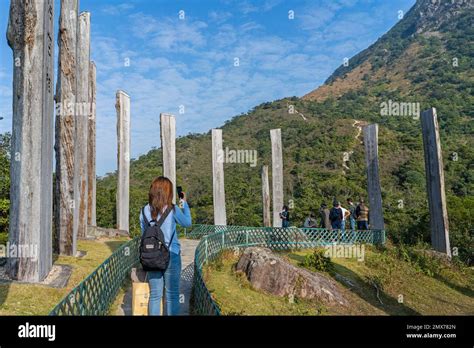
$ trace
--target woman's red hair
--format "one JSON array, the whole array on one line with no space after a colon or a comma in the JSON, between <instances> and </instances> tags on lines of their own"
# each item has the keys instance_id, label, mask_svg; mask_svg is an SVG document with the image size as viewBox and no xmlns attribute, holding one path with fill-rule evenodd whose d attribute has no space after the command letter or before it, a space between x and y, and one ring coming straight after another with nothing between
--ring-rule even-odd
<instances>
[{"instance_id":1,"label":"woman's red hair","mask_svg":"<svg viewBox=\"0 0 474 348\"><path fill-rule=\"evenodd\" d=\"M149 203L152 219L157 219L158 214L162 212L165 206L172 207L173 191L173 185L171 181L165 177L161 176L154 179L150 187L149 194Z\"/></svg>"}]
</instances>

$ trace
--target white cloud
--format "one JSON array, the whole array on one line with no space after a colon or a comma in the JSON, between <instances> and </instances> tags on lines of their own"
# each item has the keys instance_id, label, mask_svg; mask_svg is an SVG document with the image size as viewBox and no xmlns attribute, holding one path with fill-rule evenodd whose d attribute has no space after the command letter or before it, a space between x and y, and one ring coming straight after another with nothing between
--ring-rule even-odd
<instances>
[{"instance_id":1,"label":"white cloud","mask_svg":"<svg viewBox=\"0 0 474 348\"><path fill-rule=\"evenodd\" d=\"M133 60L138 54L132 51L120 47L120 41L116 38L101 36L96 36L91 42L91 51L92 59L96 62L97 70L102 72L109 71L116 69L124 68L126 63Z\"/></svg>"},{"instance_id":2,"label":"white cloud","mask_svg":"<svg viewBox=\"0 0 474 348\"><path fill-rule=\"evenodd\" d=\"M232 13L224 11L210 11L208 15L209 19L211 23L220 24L222 24L228 20L233 17Z\"/></svg>"},{"instance_id":3,"label":"white cloud","mask_svg":"<svg viewBox=\"0 0 474 348\"><path fill-rule=\"evenodd\" d=\"M122 4L112 5L107 5L103 7L102 7L101 11L106 14L109 15L113 16L120 15L129 11L130 10L134 9L135 6L131 3L120 3Z\"/></svg>"},{"instance_id":4,"label":"white cloud","mask_svg":"<svg viewBox=\"0 0 474 348\"><path fill-rule=\"evenodd\" d=\"M198 21L194 21L188 17L184 20L177 18L173 19L168 17L159 19L140 13L131 16L134 35L142 39L147 38L148 43L163 50L175 51L179 51L201 47L206 44L206 38L202 32L207 26L206 22Z\"/></svg>"},{"instance_id":5,"label":"white cloud","mask_svg":"<svg viewBox=\"0 0 474 348\"><path fill-rule=\"evenodd\" d=\"M255 5L251 3L248 1L242 1L239 6L240 11L244 14L246 15L250 13L258 12L259 8Z\"/></svg>"},{"instance_id":6,"label":"white cloud","mask_svg":"<svg viewBox=\"0 0 474 348\"><path fill-rule=\"evenodd\" d=\"M263 11L269 11L273 9L273 8L277 6L284 1L280 0L266 0L263 5Z\"/></svg>"},{"instance_id":7,"label":"white cloud","mask_svg":"<svg viewBox=\"0 0 474 348\"><path fill-rule=\"evenodd\" d=\"M311 3L311 5L305 7L297 10L295 17L299 20L301 28L308 31L313 31L326 28L327 25L332 24L334 19L338 16L338 11L342 9L347 9L354 6L359 2L356 0L322 0L315 4Z\"/></svg>"},{"instance_id":8,"label":"white cloud","mask_svg":"<svg viewBox=\"0 0 474 348\"><path fill-rule=\"evenodd\" d=\"M280 0L266 0L262 3L257 3L250 1L242 1L238 2L238 9L245 15L251 14L252 13L263 12L267 12L271 10L278 5L284 1Z\"/></svg>"}]
</instances>

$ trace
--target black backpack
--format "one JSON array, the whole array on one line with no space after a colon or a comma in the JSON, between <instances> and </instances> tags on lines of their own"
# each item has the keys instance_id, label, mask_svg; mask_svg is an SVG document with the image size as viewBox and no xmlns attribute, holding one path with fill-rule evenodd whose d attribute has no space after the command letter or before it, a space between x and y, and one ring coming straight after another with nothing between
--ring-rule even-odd
<instances>
[{"instance_id":1,"label":"black backpack","mask_svg":"<svg viewBox=\"0 0 474 348\"><path fill-rule=\"evenodd\" d=\"M331 222L337 221L338 220L342 220L340 216L340 214L337 208L332 208L330 212L330 214L329 218Z\"/></svg>"},{"instance_id":2,"label":"black backpack","mask_svg":"<svg viewBox=\"0 0 474 348\"><path fill-rule=\"evenodd\" d=\"M170 259L170 245L166 246L164 234L161 227L166 218L173 208L169 208L163 213L158 221L154 220L148 221L145 215L144 208L142 208L142 212L145 224L145 230L142 236L141 240L139 254L140 252L140 261L144 271L165 271L168 267ZM171 235L170 244L172 242L175 232L174 230L172 237ZM156 221L154 225L149 224L154 221Z\"/></svg>"}]
</instances>

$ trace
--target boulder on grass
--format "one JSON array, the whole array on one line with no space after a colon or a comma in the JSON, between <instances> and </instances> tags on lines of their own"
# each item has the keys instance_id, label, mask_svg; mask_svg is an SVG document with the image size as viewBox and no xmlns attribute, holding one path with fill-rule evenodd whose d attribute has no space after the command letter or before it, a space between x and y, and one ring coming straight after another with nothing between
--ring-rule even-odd
<instances>
[{"instance_id":1,"label":"boulder on grass","mask_svg":"<svg viewBox=\"0 0 474 348\"><path fill-rule=\"evenodd\" d=\"M347 306L348 302L343 296L337 285L337 282L325 275L320 273L311 272L305 269L296 267L280 257L274 254L270 249L259 247L250 247L245 250L240 258L235 270L243 272L253 287L281 297L290 296L306 299L316 299L330 305L340 305Z\"/></svg>"}]
</instances>

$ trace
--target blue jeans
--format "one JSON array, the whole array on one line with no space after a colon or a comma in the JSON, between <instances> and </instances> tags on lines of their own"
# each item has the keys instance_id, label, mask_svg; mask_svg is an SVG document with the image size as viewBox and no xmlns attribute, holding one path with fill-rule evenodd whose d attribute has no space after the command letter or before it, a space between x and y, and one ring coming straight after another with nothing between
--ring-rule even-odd
<instances>
[{"instance_id":1,"label":"blue jeans","mask_svg":"<svg viewBox=\"0 0 474 348\"><path fill-rule=\"evenodd\" d=\"M351 230L356 230L356 220L354 218L350 218L350 222Z\"/></svg>"},{"instance_id":2,"label":"blue jeans","mask_svg":"<svg viewBox=\"0 0 474 348\"><path fill-rule=\"evenodd\" d=\"M368 230L368 221L359 221L357 222L358 226L358 229L361 230Z\"/></svg>"},{"instance_id":3,"label":"blue jeans","mask_svg":"<svg viewBox=\"0 0 474 348\"><path fill-rule=\"evenodd\" d=\"M156 315L157 316L161 315L160 305L163 294L163 287L165 287L166 294L165 299L165 306L167 315L179 315L180 308L179 299L179 289L181 274L181 255L171 252L170 255L170 262L166 272L156 271L152 271L148 272L148 280L150 287L149 310L149 315L151 316Z\"/></svg>"}]
</instances>

